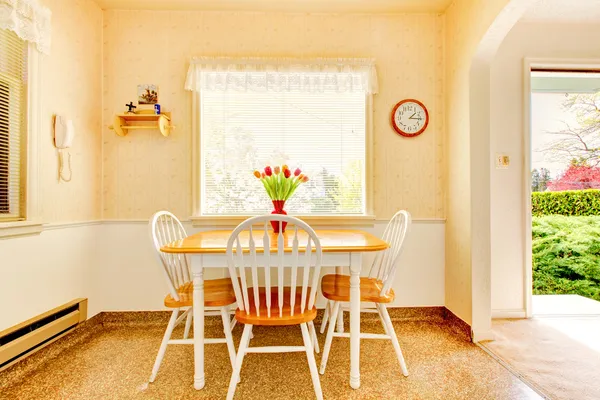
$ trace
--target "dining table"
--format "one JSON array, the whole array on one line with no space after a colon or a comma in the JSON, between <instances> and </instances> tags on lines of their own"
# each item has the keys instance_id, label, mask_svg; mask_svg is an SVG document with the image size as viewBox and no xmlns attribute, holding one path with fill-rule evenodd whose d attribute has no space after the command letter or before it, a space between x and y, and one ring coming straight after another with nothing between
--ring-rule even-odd
<instances>
[{"instance_id":1,"label":"dining table","mask_svg":"<svg viewBox=\"0 0 600 400\"><path fill-rule=\"evenodd\" d=\"M349 267L350 275L350 378L349 383L352 388L358 389L360 385L360 278L362 267L362 253L367 252L375 252L384 250L389 247L388 243L365 231L354 229L314 229L320 240L322 249L322 267L334 267L336 272L341 274L344 268ZM226 256L227 242L233 230L211 230L199 232L177 241L168 244L160 248L162 252L174 254L185 254L190 257L193 286L193 304L204 304L204 288L205 270L227 268ZM204 307L193 307L193 316L194 376L194 389L202 389L205 384L204 361L204 345L205 341L204 332ZM291 247L285 247L285 257L291 257ZM248 243L242 243L242 247L247 250ZM277 240L270 240L272 244L277 245ZM284 232L284 242L287 243L286 234ZM343 329L343 321L341 326L337 329Z\"/></svg>"}]
</instances>

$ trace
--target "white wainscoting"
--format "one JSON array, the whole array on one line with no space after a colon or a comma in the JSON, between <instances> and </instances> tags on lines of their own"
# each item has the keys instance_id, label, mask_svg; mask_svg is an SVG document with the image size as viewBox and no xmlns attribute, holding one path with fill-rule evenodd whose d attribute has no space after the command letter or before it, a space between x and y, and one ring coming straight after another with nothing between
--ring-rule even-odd
<instances>
[{"instance_id":1,"label":"white wainscoting","mask_svg":"<svg viewBox=\"0 0 600 400\"><path fill-rule=\"evenodd\" d=\"M109 311L124 310L163 310L163 298L167 290L149 240L147 224L136 222L106 222L101 227L102 233L98 244L101 248L101 263L94 285L103 310ZM396 299L392 306L444 306L444 221L415 221L401 257L401 265L394 286ZM374 228L367 230L380 235L385 227L385 222L378 222ZM220 270L207 270L206 278L223 276ZM365 272L372 261L372 255L364 254ZM190 223L184 223L186 229L190 234L201 230L191 227Z\"/></svg>"},{"instance_id":2,"label":"white wainscoting","mask_svg":"<svg viewBox=\"0 0 600 400\"><path fill-rule=\"evenodd\" d=\"M0 240L0 331L78 297L87 297L89 301L88 318L102 311L163 310L163 299L167 290L149 240L147 223L139 222L97 221L68 224L47 225L40 235ZM444 221L415 221L407 241L394 287L396 299L392 306L444 306ZM385 227L385 222L378 222L374 228L367 230L380 235ZM373 256L366 253L364 259L366 272ZM207 271L207 278L219 276L220 270ZM199 231L186 222L185 226L189 233Z\"/></svg>"},{"instance_id":3,"label":"white wainscoting","mask_svg":"<svg viewBox=\"0 0 600 400\"><path fill-rule=\"evenodd\" d=\"M39 235L19 237L0 240L0 331L79 297L89 297L88 317L100 312L100 302L95 297L91 277L95 273L98 247L95 243L102 227L95 222L75 225L50 226Z\"/></svg>"}]
</instances>

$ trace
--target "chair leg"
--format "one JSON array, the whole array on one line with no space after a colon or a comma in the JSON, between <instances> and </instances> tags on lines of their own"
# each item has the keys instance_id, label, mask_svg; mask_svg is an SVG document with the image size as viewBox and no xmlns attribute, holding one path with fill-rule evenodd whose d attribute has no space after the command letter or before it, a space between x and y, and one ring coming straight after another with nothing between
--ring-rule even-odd
<instances>
[{"instance_id":1,"label":"chair leg","mask_svg":"<svg viewBox=\"0 0 600 400\"><path fill-rule=\"evenodd\" d=\"M149 382L154 382L159 369L165 354L167 346L175 326L176 321L179 313L179 309L172 310L173 311L162 340L157 357L154 364Z\"/></svg>"},{"instance_id":2,"label":"chair leg","mask_svg":"<svg viewBox=\"0 0 600 400\"><path fill-rule=\"evenodd\" d=\"M246 351L250 333L252 329L252 325L245 325L243 333L241 339L231 377L228 391L227 396L227 400L233 400L233 399L238 381L243 360Z\"/></svg>"},{"instance_id":3,"label":"chair leg","mask_svg":"<svg viewBox=\"0 0 600 400\"><path fill-rule=\"evenodd\" d=\"M316 330L313 320L308 323L308 325L312 339L312 343L314 351L318 354L320 351L320 349L317 337Z\"/></svg>"},{"instance_id":4,"label":"chair leg","mask_svg":"<svg viewBox=\"0 0 600 400\"><path fill-rule=\"evenodd\" d=\"M338 312L340 307L341 302L333 302L333 309L331 313L331 320L330 320L322 357L320 368L320 374L324 374L331 346L333 335L336 325L336 320L338 316Z\"/></svg>"},{"instance_id":5,"label":"chair leg","mask_svg":"<svg viewBox=\"0 0 600 400\"><path fill-rule=\"evenodd\" d=\"M193 312L191 311L190 311L187 316L184 332L184 334L183 338L186 339L189 337L189 333L191 326L193 316Z\"/></svg>"},{"instance_id":6,"label":"chair leg","mask_svg":"<svg viewBox=\"0 0 600 400\"><path fill-rule=\"evenodd\" d=\"M235 311L237 307L235 303L234 304L234 308L232 309L231 310L229 306L227 309L229 315L232 315L231 322L231 329L233 332L233 330L237 323L237 321L235 318Z\"/></svg>"},{"instance_id":7,"label":"chair leg","mask_svg":"<svg viewBox=\"0 0 600 400\"><path fill-rule=\"evenodd\" d=\"M393 326L385 305L383 304L378 304L377 308L382 319L384 323L384 328L386 332L390 337L398 359L402 372L405 377L409 375L405 361Z\"/></svg>"},{"instance_id":8,"label":"chair leg","mask_svg":"<svg viewBox=\"0 0 600 400\"><path fill-rule=\"evenodd\" d=\"M330 300L327 300L322 322L321 321L320 332L322 335L325 331L329 317L330 309Z\"/></svg>"},{"instance_id":9,"label":"chair leg","mask_svg":"<svg viewBox=\"0 0 600 400\"><path fill-rule=\"evenodd\" d=\"M254 338L253 331L253 325L250 325L249 331L250 331L247 342L246 346L249 347L250 343L250 340Z\"/></svg>"},{"instance_id":10,"label":"chair leg","mask_svg":"<svg viewBox=\"0 0 600 400\"><path fill-rule=\"evenodd\" d=\"M344 331L344 319L343 308L340 306L338 313L337 320L337 330L339 333L343 333Z\"/></svg>"},{"instance_id":11,"label":"chair leg","mask_svg":"<svg viewBox=\"0 0 600 400\"><path fill-rule=\"evenodd\" d=\"M232 369L235 363L236 354L230 326L229 313L228 307L222 307L221 310L222 321L224 329L224 333L232 367Z\"/></svg>"},{"instance_id":12,"label":"chair leg","mask_svg":"<svg viewBox=\"0 0 600 400\"><path fill-rule=\"evenodd\" d=\"M302 332L303 339L307 357L312 380L316 397L319 400L323 399L322 391L319 378L316 362L314 356L312 345L312 339L308 328L306 323L300 324Z\"/></svg>"}]
</instances>

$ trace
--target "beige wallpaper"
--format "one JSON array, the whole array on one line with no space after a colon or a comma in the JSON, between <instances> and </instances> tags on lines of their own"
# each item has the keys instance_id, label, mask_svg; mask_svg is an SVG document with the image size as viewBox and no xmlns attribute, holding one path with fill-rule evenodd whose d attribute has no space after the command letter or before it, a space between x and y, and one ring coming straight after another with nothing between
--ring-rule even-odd
<instances>
[{"instance_id":1,"label":"beige wallpaper","mask_svg":"<svg viewBox=\"0 0 600 400\"><path fill-rule=\"evenodd\" d=\"M40 55L40 74L41 116L40 131L35 133L40 136L40 206L41 220L46 223L95 220L101 217L100 195L101 181L101 115L102 93L101 81L102 55L102 11L92 0L44 0L44 5L52 10L52 42L51 55ZM57 178L58 161L57 152L53 145L52 118L54 114L62 115L68 119L72 119L75 127L75 136L72 149L70 149L73 173L71 183L58 183Z\"/></svg>"},{"instance_id":2,"label":"beige wallpaper","mask_svg":"<svg viewBox=\"0 0 600 400\"><path fill-rule=\"evenodd\" d=\"M145 219L158 209L169 209L183 217L189 216L191 209L191 94L183 90L189 57L196 55L322 57L374 57L377 61L380 90L374 101L374 204L377 218L390 217L398 208L407 208L417 218L441 218L445 217L443 188L444 104L444 16L429 14L387 15L339 15L215 12L119 11L104 11L103 109L103 219ZM169 138L164 138L156 131L136 131L123 138L108 130L113 114L124 111L124 103L136 100L136 84L153 83L159 85L159 101L164 111L171 111L177 128ZM397 136L389 124L389 113L396 102L409 97L419 99L425 103L431 114L430 128L418 138L406 139Z\"/></svg>"}]
</instances>

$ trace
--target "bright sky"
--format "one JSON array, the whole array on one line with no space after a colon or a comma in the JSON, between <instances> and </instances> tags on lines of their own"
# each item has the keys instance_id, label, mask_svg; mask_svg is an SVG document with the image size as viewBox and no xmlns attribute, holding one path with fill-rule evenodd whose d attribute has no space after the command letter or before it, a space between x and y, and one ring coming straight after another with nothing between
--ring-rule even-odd
<instances>
[{"instance_id":1,"label":"bright sky","mask_svg":"<svg viewBox=\"0 0 600 400\"><path fill-rule=\"evenodd\" d=\"M564 127L564 122L571 124L576 124L574 115L563 110L561 105L566 98L565 93L532 93L531 101L532 153L532 169L546 168L550 171L553 178L565 170L568 164L564 162L556 162L550 161L548 155L543 153L542 150L561 136L548 133L559 131Z\"/></svg>"}]
</instances>

